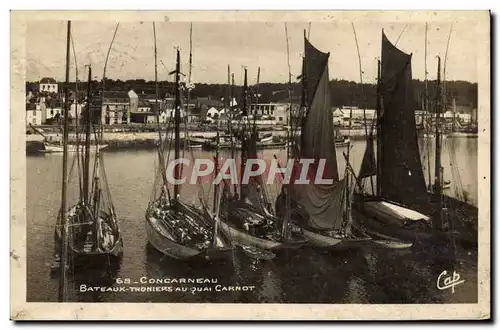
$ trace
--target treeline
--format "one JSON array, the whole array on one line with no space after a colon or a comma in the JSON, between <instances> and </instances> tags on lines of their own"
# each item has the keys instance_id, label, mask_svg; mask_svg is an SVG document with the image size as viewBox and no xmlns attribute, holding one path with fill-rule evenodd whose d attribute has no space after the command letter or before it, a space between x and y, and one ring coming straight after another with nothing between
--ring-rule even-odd
<instances>
[{"instance_id":1,"label":"treeline","mask_svg":"<svg viewBox=\"0 0 500 330\"><path fill-rule=\"evenodd\" d=\"M376 105L376 84L360 84L352 81L342 80L331 80L330 84L332 93L332 105L339 107L343 105L363 107L374 109ZM472 83L465 81L447 81L446 86L447 99L451 101L454 97L457 106L465 108L477 108L477 83ZM258 101L255 95L259 95L258 102L264 103L273 102L289 102L288 83L262 83L257 86L250 86L249 94L253 97L252 102ZM124 80L105 79L104 84L105 90L128 91L132 89L138 94L156 94L156 82L142 79ZM210 84L198 83L191 92L191 99L206 97L220 100L230 93L226 84ZM415 109L421 109L425 93L425 81L413 80L414 88L414 95L413 100ZM173 96L173 90L174 86L172 82L160 81L158 87L160 97ZM291 85L292 102L298 103L301 95L301 84L296 82ZM436 81L428 81L428 96L431 101L436 96ZM87 83L81 82L78 85L79 99L85 99ZM38 82L26 82L26 90L36 93L38 89ZM236 100L240 99L242 86L233 86L231 93ZM101 81L94 80L91 84L92 91L101 90L103 86ZM73 81L69 86L69 90L76 91L76 85ZM59 88L62 93L64 83L60 82Z\"/></svg>"}]
</instances>

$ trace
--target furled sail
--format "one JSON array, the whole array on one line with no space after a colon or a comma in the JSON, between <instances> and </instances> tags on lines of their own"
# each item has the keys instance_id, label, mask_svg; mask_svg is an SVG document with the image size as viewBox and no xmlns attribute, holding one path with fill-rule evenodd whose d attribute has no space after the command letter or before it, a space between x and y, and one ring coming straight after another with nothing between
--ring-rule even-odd
<instances>
[{"instance_id":1,"label":"furled sail","mask_svg":"<svg viewBox=\"0 0 500 330\"><path fill-rule=\"evenodd\" d=\"M320 230L331 230L340 229L343 221L343 212L345 180L339 181L333 130L333 121L331 109L331 100L328 70L329 53L324 53L318 50L305 38L305 56L303 72L307 110L302 126L300 151L299 158L304 159L314 159L314 163L309 166L309 184L293 184L301 172L301 165L297 163L290 183L290 191L292 199L302 208L306 215L304 220L309 228ZM322 175L318 174L320 178L333 180L333 184L319 184L314 182L318 169L319 159L325 159L325 166Z\"/></svg>"},{"instance_id":2,"label":"furled sail","mask_svg":"<svg viewBox=\"0 0 500 330\"><path fill-rule=\"evenodd\" d=\"M383 100L383 105L380 118L380 136L382 148L379 163L381 167L380 184L382 197L410 206L414 205L418 206L427 204L427 195L423 172L419 153L414 109L411 64L412 55L404 53L393 45L382 32L381 87L381 96Z\"/></svg>"},{"instance_id":3,"label":"furled sail","mask_svg":"<svg viewBox=\"0 0 500 330\"><path fill-rule=\"evenodd\" d=\"M246 197L254 206L260 206L261 195L263 198L265 193L264 188L264 181L261 174L254 177L250 177L248 183L241 183L242 197ZM247 159L258 159L257 148L257 132L254 127L245 145L246 149ZM257 166L256 164L250 169L254 171L257 170Z\"/></svg>"},{"instance_id":4,"label":"furled sail","mask_svg":"<svg viewBox=\"0 0 500 330\"><path fill-rule=\"evenodd\" d=\"M375 157L374 140L373 133L370 131L367 140L367 144L362 162L359 174L360 179L376 175L376 162Z\"/></svg>"}]
</instances>

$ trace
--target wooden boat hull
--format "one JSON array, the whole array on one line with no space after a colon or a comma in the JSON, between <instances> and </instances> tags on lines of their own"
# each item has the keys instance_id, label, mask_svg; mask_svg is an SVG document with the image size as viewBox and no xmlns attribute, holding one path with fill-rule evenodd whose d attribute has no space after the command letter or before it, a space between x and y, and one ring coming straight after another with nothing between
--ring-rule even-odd
<instances>
[{"instance_id":1,"label":"wooden boat hull","mask_svg":"<svg viewBox=\"0 0 500 330\"><path fill-rule=\"evenodd\" d=\"M214 248L200 250L186 246L174 241L165 229L161 229L161 224L153 218L146 218L146 232L148 241L156 250L169 257L179 260L199 260L208 261L226 259L231 255L232 247Z\"/></svg>"},{"instance_id":2,"label":"wooden boat hull","mask_svg":"<svg viewBox=\"0 0 500 330\"><path fill-rule=\"evenodd\" d=\"M424 217L420 221L415 218L411 219L395 212L386 206L393 203L379 200L365 201L358 200L355 206L365 217L362 223L363 227L372 232L390 236L409 241L416 244L433 243L447 240L454 239L465 245L473 245L477 244L477 230L463 227L459 229L458 216L450 217L450 221L454 222L454 230L437 231L432 228L431 219L419 212L408 209L414 214L420 214ZM466 209L462 210L465 215L460 216L471 216L474 212L474 207L470 206ZM453 199L446 196L442 199L447 202ZM450 211L442 210L449 213Z\"/></svg>"},{"instance_id":3,"label":"wooden boat hull","mask_svg":"<svg viewBox=\"0 0 500 330\"><path fill-rule=\"evenodd\" d=\"M44 144L44 149L37 150L40 152L43 153L63 153L63 146L47 144ZM68 145L68 152L75 152L79 151L83 152L84 146L70 145ZM99 150L105 149L108 145L99 145ZM95 152L95 148L90 148L90 152Z\"/></svg>"},{"instance_id":4,"label":"wooden boat hull","mask_svg":"<svg viewBox=\"0 0 500 330\"><path fill-rule=\"evenodd\" d=\"M448 134L448 137L452 137L459 138L457 137L464 138L478 138L478 133L470 132L452 132Z\"/></svg>"},{"instance_id":5,"label":"wooden boat hull","mask_svg":"<svg viewBox=\"0 0 500 330\"><path fill-rule=\"evenodd\" d=\"M201 253L201 251L190 247L185 246L176 242L170 237L169 238L167 233L163 233L162 229L158 228L159 224L154 220L150 219L146 219L146 232L149 243L157 250L165 255L175 259L183 260L188 259Z\"/></svg>"},{"instance_id":6,"label":"wooden boat hull","mask_svg":"<svg viewBox=\"0 0 500 330\"><path fill-rule=\"evenodd\" d=\"M272 250L282 248L284 244L281 242L259 238L248 234L241 231L229 225L222 221L219 221L219 226L220 230L232 240L236 242L244 245L255 246L261 249L268 250Z\"/></svg>"},{"instance_id":7,"label":"wooden boat hull","mask_svg":"<svg viewBox=\"0 0 500 330\"><path fill-rule=\"evenodd\" d=\"M343 140L335 141L335 147L341 148L342 147L347 147L350 143L350 139L347 139Z\"/></svg>"},{"instance_id":8,"label":"wooden boat hull","mask_svg":"<svg viewBox=\"0 0 500 330\"><path fill-rule=\"evenodd\" d=\"M361 213L366 216L362 223L364 228L373 233L379 233L386 236L397 237L395 238L407 240L414 243L417 242L427 241L433 238L434 234L428 217L424 216L421 220L416 220L417 216L412 219L410 219L402 213L396 212L399 211L390 207L388 202L380 201L367 201L359 205ZM412 213L408 213L409 217Z\"/></svg>"},{"instance_id":9,"label":"wooden boat hull","mask_svg":"<svg viewBox=\"0 0 500 330\"><path fill-rule=\"evenodd\" d=\"M287 145L286 144L285 142L272 142L268 143L257 143L257 147L256 145L257 150L272 149L278 149L283 148ZM204 143L202 147L204 149L209 151L211 150L215 150L216 147L214 143ZM230 144L229 144L224 143L219 145L219 149L224 150L230 149L232 148ZM236 143L234 147L237 151L241 149L241 145L240 143Z\"/></svg>"},{"instance_id":10,"label":"wooden boat hull","mask_svg":"<svg viewBox=\"0 0 500 330\"><path fill-rule=\"evenodd\" d=\"M68 251L72 265L76 269L86 268L89 269L101 269L107 266L112 266L120 263L123 255L123 241L120 236L111 249L103 251L99 251L99 250L87 252L76 249L72 244L68 244ZM60 254L61 253L60 249L56 248L53 264L51 265L51 269L53 272L59 270ZM60 232L56 230L55 233L55 247L61 247L61 241Z\"/></svg>"},{"instance_id":11,"label":"wooden boat hull","mask_svg":"<svg viewBox=\"0 0 500 330\"><path fill-rule=\"evenodd\" d=\"M368 237L358 238L336 237L329 236L314 232L308 230L303 228L303 233L313 247L338 251L353 249L361 247L372 239Z\"/></svg>"}]
</instances>

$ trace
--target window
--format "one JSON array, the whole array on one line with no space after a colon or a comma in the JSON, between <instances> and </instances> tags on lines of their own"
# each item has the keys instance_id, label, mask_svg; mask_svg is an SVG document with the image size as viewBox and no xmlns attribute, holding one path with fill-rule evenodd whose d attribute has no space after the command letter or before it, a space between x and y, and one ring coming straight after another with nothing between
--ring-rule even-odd
<instances>
[{"instance_id":1,"label":"window","mask_svg":"<svg viewBox=\"0 0 500 330\"><path fill-rule=\"evenodd\" d=\"M279 117L279 121L282 122L283 121L283 117Z\"/></svg>"},{"instance_id":2,"label":"window","mask_svg":"<svg viewBox=\"0 0 500 330\"><path fill-rule=\"evenodd\" d=\"M33 110L32 115L35 116L36 116L36 110Z\"/></svg>"}]
</instances>

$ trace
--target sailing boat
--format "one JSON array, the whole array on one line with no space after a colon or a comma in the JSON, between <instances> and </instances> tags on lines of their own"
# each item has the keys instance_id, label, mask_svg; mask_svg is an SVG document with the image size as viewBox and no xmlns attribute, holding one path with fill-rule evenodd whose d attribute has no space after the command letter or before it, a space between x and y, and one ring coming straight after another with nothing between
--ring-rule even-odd
<instances>
[{"instance_id":1,"label":"sailing boat","mask_svg":"<svg viewBox=\"0 0 500 330\"><path fill-rule=\"evenodd\" d=\"M93 176L90 176L91 129L95 129L94 122L100 120L100 118L93 119L94 106L91 94L91 69L89 65L87 100L85 120L85 142L83 158L83 177L78 202L67 210L66 194L68 181L67 161L68 151L68 123L69 101L68 89L69 81L69 42L71 34L71 23L68 21L67 69L66 74L65 103L63 137L63 176L62 203L61 208L54 231L55 245L55 259L51 269L65 268L70 259L74 268L110 265L120 261L123 253L123 244L118 221L112 201L106 178L103 162L103 158L99 151L99 140L94 140L96 152L94 163Z\"/></svg>"},{"instance_id":2,"label":"sailing boat","mask_svg":"<svg viewBox=\"0 0 500 330\"><path fill-rule=\"evenodd\" d=\"M333 123L331 112L331 102L328 72L328 65L329 53L324 53L315 48L309 41L304 33L305 52L303 60L302 85L302 108L306 110L302 115L301 136L299 145L294 148L292 156L295 160L294 172L290 183L283 185L282 191L276 201L276 211L278 216L284 217L288 208L291 212L289 220L302 228L304 235L313 246L331 249L346 249L360 246L371 239L365 235L358 237L351 232L351 223L350 200L352 196L352 190L349 184L350 174L346 167L344 178L339 179L335 147ZM309 168L308 174L309 184L294 184L303 167L297 163L301 159L313 159L314 163ZM330 179L332 183L314 183L315 177L323 172L322 179ZM321 169L320 161L326 161L323 169ZM286 201L287 197L292 201L289 205Z\"/></svg>"},{"instance_id":3,"label":"sailing boat","mask_svg":"<svg viewBox=\"0 0 500 330\"><path fill-rule=\"evenodd\" d=\"M228 183L223 186L223 194L221 204L221 218L219 224L221 230L237 244L242 245L248 250L250 246L255 249L253 255L266 255L265 250L275 250L287 248L297 248L308 241L298 232L293 232L289 238L284 238L279 227L281 220L273 214L264 189L264 182L261 176L257 176L247 183L241 183L239 195L236 191L236 187L229 187ZM257 131L255 125L251 126L248 121L247 104L247 94L248 90L247 79L247 71L245 67L242 106L242 125L238 134L241 141L241 177L245 170L247 159L257 158Z\"/></svg>"},{"instance_id":4,"label":"sailing boat","mask_svg":"<svg viewBox=\"0 0 500 330\"><path fill-rule=\"evenodd\" d=\"M217 222L212 217L204 204L201 210L193 206L187 205L181 201L179 193L179 184L174 184L174 195L170 195L164 162L163 147L161 140L161 131L159 131L160 137L160 143L158 147L158 152L162 184L160 195L149 204L146 211L146 231L149 243L156 249L167 256L180 260L187 260L198 259L205 260L224 259L231 255L232 246L226 242L218 232L215 226ZM175 104L174 127L175 159L180 159L180 127L181 123L180 116L181 101L180 94L180 51L177 49L176 70L172 72L175 74ZM178 165L175 169L175 179L180 179L180 168Z\"/></svg>"},{"instance_id":5,"label":"sailing boat","mask_svg":"<svg viewBox=\"0 0 500 330\"><path fill-rule=\"evenodd\" d=\"M364 227L380 233L420 242L446 237L459 231L461 236L472 243L477 242L477 225L474 233L473 219L477 216L477 208L442 194L441 147L441 102L440 79L440 58L438 64L438 75L436 103L436 123L435 127L436 145L436 156L435 191L429 195L425 182L418 146L415 118L412 101L413 94L412 90L411 55L403 52L393 45L382 31L382 58L379 68L379 74L377 108L377 156L375 161L373 138L368 142L359 176L360 180L376 174L377 180L376 196L370 196L359 193L354 206L368 217L362 223ZM455 204L454 210L449 208L450 204ZM444 205L449 205L445 213L443 209ZM448 219L446 225L442 222L444 218Z\"/></svg>"}]
</instances>

